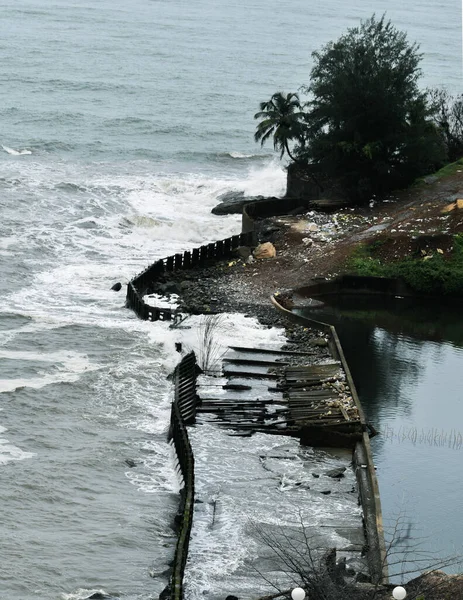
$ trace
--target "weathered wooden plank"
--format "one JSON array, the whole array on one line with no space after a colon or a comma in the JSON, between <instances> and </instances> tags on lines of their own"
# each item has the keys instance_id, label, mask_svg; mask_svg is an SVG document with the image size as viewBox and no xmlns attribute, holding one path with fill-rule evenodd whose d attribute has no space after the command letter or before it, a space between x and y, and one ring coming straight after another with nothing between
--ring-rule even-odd
<instances>
[{"instance_id":1,"label":"weathered wooden plank","mask_svg":"<svg viewBox=\"0 0 463 600\"><path fill-rule=\"evenodd\" d=\"M237 351L257 353L262 353L275 354L299 356L313 356L317 352L305 352L295 351L281 350L266 348L262 348L264 347L259 348L239 346L229 346L230 349Z\"/></svg>"},{"instance_id":2,"label":"weathered wooden plank","mask_svg":"<svg viewBox=\"0 0 463 600\"><path fill-rule=\"evenodd\" d=\"M301 364L291 365L288 370L300 371L311 370L313 371L318 370L341 370L341 365L337 362L329 362L331 363L311 364Z\"/></svg>"},{"instance_id":3,"label":"weathered wooden plank","mask_svg":"<svg viewBox=\"0 0 463 600\"><path fill-rule=\"evenodd\" d=\"M251 378L268 379L277 379L281 378L281 374L271 373L259 373L250 371L248 372L244 371L240 371L224 370L223 375L227 377Z\"/></svg>"},{"instance_id":4,"label":"weathered wooden plank","mask_svg":"<svg viewBox=\"0 0 463 600\"><path fill-rule=\"evenodd\" d=\"M282 361L282 362L262 360L252 359L234 358L230 357L224 357L223 362L231 363L236 364L251 365L262 366L281 367L283 370L285 366L290 363Z\"/></svg>"}]
</instances>

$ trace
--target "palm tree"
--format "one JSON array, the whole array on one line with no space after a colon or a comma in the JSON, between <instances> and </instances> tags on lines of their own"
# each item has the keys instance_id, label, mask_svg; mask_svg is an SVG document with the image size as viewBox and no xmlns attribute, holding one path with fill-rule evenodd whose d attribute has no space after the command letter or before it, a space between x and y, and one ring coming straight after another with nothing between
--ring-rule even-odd
<instances>
[{"instance_id":1,"label":"palm tree","mask_svg":"<svg viewBox=\"0 0 463 600\"><path fill-rule=\"evenodd\" d=\"M292 155L289 149L288 142L295 139L304 145L304 138L305 130L304 123L306 116L302 109L298 94L294 93L285 94L281 92L277 92L271 97L270 101L260 103L260 111L254 115L254 119L262 119L258 125L254 137L256 142L260 141L262 146L273 134L274 149L281 152L280 157L281 159L286 151L292 161L307 166L305 162L299 160ZM315 184L322 190L324 189L313 173L309 171L309 176Z\"/></svg>"},{"instance_id":2,"label":"palm tree","mask_svg":"<svg viewBox=\"0 0 463 600\"><path fill-rule=\"evenodd\" d=\"M254 119L261 119L254 136L256 142L261 142L261 147L273 134L273 139L274 149L281 152L280 159L286 152L293 161L297 162L297 159L293 157L289 149L288 142L295 139L301 140L303 135L303 125L304 113L297 93L290 93L286 95L281 92L277 92L271 97L270 101L260 103L260 111L254 115Z\"/></svg>"}]
</instances>

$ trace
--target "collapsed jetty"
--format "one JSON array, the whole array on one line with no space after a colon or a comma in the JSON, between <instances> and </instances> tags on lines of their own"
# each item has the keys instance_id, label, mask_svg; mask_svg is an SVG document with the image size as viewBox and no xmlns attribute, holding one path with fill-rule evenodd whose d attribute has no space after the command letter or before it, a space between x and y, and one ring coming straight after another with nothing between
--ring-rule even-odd
<instances>
[{"instance_id":1,"label":"collapsed jetty","mask_svg":"<svg viewBox=\"0 0 463 600\"><path fill-rule=\"evenodd\" d=\"M178 470L183 485L180 496L180 506L177 518L178 540L169 585L161 596L181 600L184 596L183 582L195 512L195 468L194 453L187 430L199 420L212 416L216 426L233 431L230 435L248 436L257 433L296 437L303 446L345 448L352 452L352 467L357 483L357 492L363 516L359 527L331 521L328 527L344 539L350 539L350 551L357 554L362 567L362 581L374 586L387 583L387 563L379 492L369 439L373 432L366 422L350 372L334 327L293 314L275 294L271 300L275 308L287 319L317 332L318 345L324 345L326 354L322 361L318 352L256 347L249 343L231 346L223 358L221 374L228 381L220 387L227 391L215 397L210 395L210 386L203 387L196 377L200 371L194 354L190 353L183 357L174 373L175 396L172 406L169 437L175 448ZM242 217L244 233L156 261L128 283L126 304L143 320L179 322L184 318L176 308L159 305L150 298L173 275L232 258L240 247L255 247L257 243L253 222L257 210L246 207ZM356 585L355 577L346 584L343 573L339 574L336 564L336 548L332 548L332 535L317 541L319 548L324 548L323 560L333 563L330 571L333 582L341 580L347 585ZM258 210L266 216L282 209L272 200L268 204L260 203ZM319 490L323 494L331 491Z\"/></svg>"}]
</instances>

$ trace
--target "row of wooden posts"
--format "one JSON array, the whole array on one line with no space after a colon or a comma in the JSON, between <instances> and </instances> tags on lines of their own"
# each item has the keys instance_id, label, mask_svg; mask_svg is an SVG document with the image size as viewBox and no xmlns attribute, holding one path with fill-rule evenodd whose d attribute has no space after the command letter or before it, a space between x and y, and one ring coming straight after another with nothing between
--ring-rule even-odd
<instances>
[{"instance_id":1,"label":"row of wooden posts","mask_svg":"<svg viewBox=\"0 0 463 600\"><path fill-rule=\"evenodd\" d=\"M158 280L166 274L181 270L187 270L204 264L210 261L220 260L232 257L235 250L241 246L253 246L255 238L253 230L196 248L161 259L152 264L128 283L126 303L141 319L153 321L162 320L171 320L173 313L172 308L159 308L148 305L142 298L152 290Z\"/></svg>"},{"instance_id":2,"label":"row of wooden posts","mask_svg":"<svg viewBox=\"0 0 463 600\"><path fill-rule=\"evenodd\" d=\"M196 355L192 352L185 356L176 368L174 373L175 391L174 400L172 404L169 438L174 445L178 467L184 485L180 495L181 499L178 514L178 538L174 558L170 586L170 599L175 600L183 600L183 578L187 558L193 518L195 486L194 479L194 456L188 436L186 424L194 423L196 412Z\"/></svg>"}]
</instances>

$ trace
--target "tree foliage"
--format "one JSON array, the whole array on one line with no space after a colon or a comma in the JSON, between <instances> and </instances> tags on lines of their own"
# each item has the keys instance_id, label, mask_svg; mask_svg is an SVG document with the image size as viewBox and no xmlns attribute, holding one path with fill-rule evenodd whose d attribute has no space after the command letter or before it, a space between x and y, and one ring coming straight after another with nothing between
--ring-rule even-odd
<instances>
[{"instance_id":1,"label":"tree foliage","mask_svg":"<svg viewBox=\"0 0 463 600\"><path fill-rule=\"evenodd\" d=\"M260 120L255 133L255 141L260 142L262 146L272 135L275 150L280 151L281 158L286 152L292 160L296 160L291 154L288 143L293 140L300 140L303 134L303 122L305 115L302 110L298 94L294 93L285 94L281 92L276 92L269 101L260 103L260 111L255 114L254 118Z\"/></svg>"},{"instance_id":2,"label":"tree foliage","mask_svg":"<svg viewBox=\"0 0 463 600\"><path fill-rule=\"evenodd\" d=\"M455 161L463 156L463 94L456 97L451 96L445 89L433 89L428 92L429 101L432 107L434 118L434 122L439 129L446 147L447 159L451 162Z\"/></svg>"},{"instance_id":3,"label":"tree foliage","mask_svg":"<svg viewBox=\"0 0 463 600\"><path fill-rule=\"evenodd\" d=\"M299 151L308 162L315 163L326 175L341 177L348 195L361 200L409 182L419 175L434 169L444 161L444 148L437 128L431 119L431 111L425 94L419 90L418 83L421 72L419 68L421 57L417 45L408 43L405 33L399 31L383 17L378 20L374 16L351 29L336 42L331 42L313 55L315 63L311 73L311 83L306 89L310 96L307 106L307 142Z\"/></svg>"},{"instance_id":4,"label":"tree foliage","mask_svg":"<svg viewBox=\"0 0 463 600\"><path fill-rule=\"evenodd\" d=\"M408 41L405 33L398 30L383 16L378 20L374 15L356 27L350 29L335 42L331 42L313 54L314 63L309 84L301 89L309 98L302 104L297 94L274 94L269 102L264 102L255 117L261 119L255 135L256 141L263 143L273 135L274 146L282 155L286 152L293 161L307 166L308 171L327 181L335 181L352 200L362 201L395 188L405 186L419 176L433 171L443 165L448 158L446 152L452 146L454 153L459 151L455 142L454 129L463 126L463 104L458 106L460 112L450 115L448 110L437 120L438 103L431 101L429 95L419 89L421 55L417 44ZM288 144L291 140L296 144L291 155Z\"/></svg>"}]
</instances>

